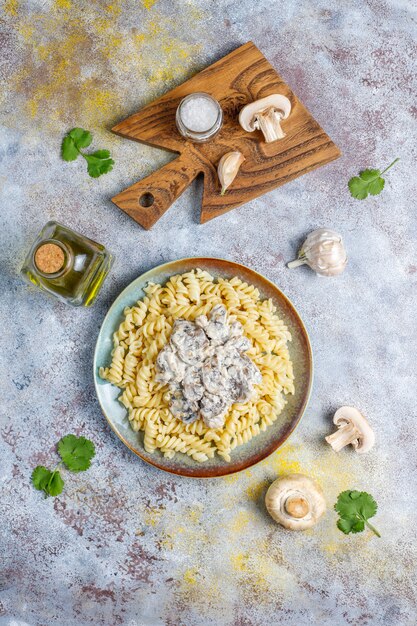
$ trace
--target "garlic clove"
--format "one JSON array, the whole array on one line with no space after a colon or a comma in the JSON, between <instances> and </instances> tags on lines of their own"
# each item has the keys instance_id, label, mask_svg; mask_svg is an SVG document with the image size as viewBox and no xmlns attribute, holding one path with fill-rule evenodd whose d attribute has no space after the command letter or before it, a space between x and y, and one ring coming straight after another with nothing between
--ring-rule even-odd
<instances>
[{"instance_id":1,"label":"garlic clove","mask_svg":"<svg viewBox=\"0 0 417 626\"><path fill-rule=\"evenodd\" d=\"M235 178L245 158L239 151L234 151L223 155L218 165L218 175L221 186L222 186L221 195L225 195L224 194Z\"/></svg>"},{"instance_id":2,"label":"garlic clove","mask_svg":"<svg viewBox=\"0 0 417 626\"><path fill-rule=\"evenodd\" d=\"M330 229L321 228L309 234L300 251L297 259L287 264L287 268L294 268L303 264L306 264L318 274L324 276L335 276L343 272L347 263L347 255L341 235Z\"/></svg>"}]
</instances>

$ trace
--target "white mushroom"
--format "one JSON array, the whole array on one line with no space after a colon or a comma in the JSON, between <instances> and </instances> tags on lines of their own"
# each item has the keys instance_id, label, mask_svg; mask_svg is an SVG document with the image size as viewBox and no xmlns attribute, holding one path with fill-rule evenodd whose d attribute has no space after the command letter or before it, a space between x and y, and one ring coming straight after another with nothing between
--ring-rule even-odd
<instances>
[{"instance_id":1,"label":"white mushroom","mask_svg":"<svg viewBox=\"0 0 417 626\"><path fill-rule=\"evenodd\" d=\"M248 132L252 132L257 129L261 130L267 143L275 141L286 136L281 127L281 120L287 119L291 111L291 103L288 98L280 94L274 94L246 105L240 112L239 117L239 122L242 128Z\"/></svg>"},{"instance_id":2,"label":"white mushroom","mask_svg":"<svg viewBox=\"0 0 417 626\"><path fill-rule=\"evenodd\" d=\"M293 530L305 530L315 525L326 509L326 504L323 493L320 486L312 479L302 474L290 474L274 481L270 486L266 494L265 501L266 507L272 518L286 528Z\"/></svg>"},{"instance_id":3,"label":"white mushroom","mask_svg":"<svg viewBox=\"0 0 417 626\"><path fill-rule=\"evenodd\" d=\"M325 439L337 453L344 447L351 444L359 454L368 452L373 446L375 442L375 438L374 433L366 419L355 407L343 406L337 410L332 421L339 428L336 432L325 438Z\"/></svg>"}]
</instances>

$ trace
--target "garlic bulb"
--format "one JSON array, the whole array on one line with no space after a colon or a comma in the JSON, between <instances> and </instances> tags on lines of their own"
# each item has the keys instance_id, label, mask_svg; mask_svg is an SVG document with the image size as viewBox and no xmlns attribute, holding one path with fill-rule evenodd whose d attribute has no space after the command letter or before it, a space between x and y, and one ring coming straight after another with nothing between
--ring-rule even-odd
<instances>
[{"instance_id":1,"label":"garlic bulb","mask_svg":"<svg viewBox=\"0 0 417 626\"><path fill-rule=\"evenodd\" d=\"M226 154L222 157L218 165L218 175L222 188L221 195L225 195L224 194L235 178L239 170L241 165L245 159L243 155L238 151L234 151Z\"/></svg>"},{"instance_id":2,"label":"garlic bulb","mask_svg":"<svg viewBox=\"0 0 417 626\"><path fill-rule=\"evenodd\" d=\"M265 503L268 511L272 518L283 526L291 530L304 530L316 524L319 519L326 510L326 504L323 493L319 485L312 479L307 476L300 474L291 474L277 479L270 486L265 497Z\"/></svg>"},{"instance_id":3,"label":"garlic bulb","mask_svg":"<svg viewBox=\"0 0 417 626\"><path fill-rule=\"evenodd\" d=\"M310 233L298 254L298 259L287 264L287 268L293 268L305 264L309 265L316 273L325 276L334 276L343 272L347 262L347 257L342 238L338 233L329 229L321 228Z\"/></svg>"}]
</instances>

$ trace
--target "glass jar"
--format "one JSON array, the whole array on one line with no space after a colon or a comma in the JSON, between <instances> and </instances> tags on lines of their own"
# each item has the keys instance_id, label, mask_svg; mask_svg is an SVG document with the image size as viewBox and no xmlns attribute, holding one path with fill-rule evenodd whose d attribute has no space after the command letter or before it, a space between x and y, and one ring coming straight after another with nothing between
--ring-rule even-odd
<instances>
[{"instance_id":1,"label":"glass jar","mask_svg":"<svg viewBox=\"0 0 417 626\"><path fill-rule=\"evenodd\" d=\"M87 306L91 305L98 293L103 282L113 264L113 257L104 246L54 221L50 221L44 227L34 243L25 260L21 273L25 280L63 301L74 306Z\"/></svg>"},{"instance_id":2,"label":"glass jar","mask_svg":"<svg viewBox=\"0 0 417 626\"><path fill-rule=\"evenodd\" d=\"M182 99L176 111L176 124L179 131L182 136L195 142L206 142L213 138L221 129L223 122L223 111L218 101L209 94L202 92L195 92Z\"/></svg>"}]
</instances>

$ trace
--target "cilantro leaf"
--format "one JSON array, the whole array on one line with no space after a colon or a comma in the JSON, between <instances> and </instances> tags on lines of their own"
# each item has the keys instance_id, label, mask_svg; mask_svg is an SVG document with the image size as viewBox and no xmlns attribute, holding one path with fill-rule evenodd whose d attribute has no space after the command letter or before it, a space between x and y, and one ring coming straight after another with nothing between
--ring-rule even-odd
<instances>
[{"instance_id":1,"label":"cilantro leaf","mask_svg":"<svg viewBox=\"0 0 417 626\"><path fill-rule=\"evenodd\" d=\"M67 135L62 141L61 150L61 155L64 161L72 161L76 159L79 155L79 151L76 146L72 137Z\"/></svg>"},{"instance_id":2,"label":"cilantro leaf","mask_svg":"<svg viewBox=\"0 0 417 626\"><path fill-rule=\"evenodd\" d=\"M357 176L354 177L349 180L348 185L351 195L357 199L365 199L369 194L374 195L378 195L383 190L385 183L385 179L381 176L390 169L400 158L396 158L382 173L379 169L367 169L363 171Z\"/></svg>"},{"instance_id":3,"label":"cilantro leaf","mask_svg":"<svg viewBox=\"0 0 417 626\"><path fill-rule=\"evenodd\" d=\"M67 468L74 472L84 471L90 467L91 461L95 454L95 446L91 441L83 437L76 437L75 435L69 434L61 439L58 443L58 452Z\"/></svg>"},{"instance_id":4,"label":"cilantro leaf","mask_svg":"<svg viewBox=\"0 0 417 626\"><path fill-rule=\"evenodd\" d=\"M354 490L347 490L339 494L338 499L334 507L340 517L337 523L338 528L346 534L362 532L365 528L365 524L369 528L380 538L379 532L368 522L368 519L374 516L377 511L377 503L371 495L365 492L361 492Z\"/></svg>"},{"instance_id":5,"label":"cilantro leaf","mask_svg":"<svg viewBox=\"0 0 417 626\"><path fill-rule=\"evenodd\" d=\"M381 192L385 185L385 180L381 177L379 177L369 182L368 188L368 192L372 195L377 195Z\"/></svg>"},{"instance_id":6,"label":"cilantro leaf","mask_svg":"<svg viewBox=\"0 0 417 626\"><path fill-rule=\"evenodd\" d=\"M105 150L101 150L89 155L83 155L87 162L88 166L88 172L91 177L98 177L112 170L113 168L114 162L111 158L103 157L102 158L101 154L106 152L109 157L109 151Z\"/></svg>"},{"instance_id":7,"label":"cilantro leaf","mask_svg":"<svg viewBox=\"0 0 417 626\"><path fill-rule=\"evenodd\" d=\"M52 472L43 466L37 466L32 473L32 483L36 489L44 491L46 495L57 496L63 491L64 482L59 471L56 469Z\"/></svg>"},{"instance_id":8,"label":"cilantro leaf","mask_svg":"<svg viewBox=\"0 0 417 626\"><path fill-rule=\"evenodd\" d=\"M378 169L369 169L365 170L360 173L360 178L364 181L368 181L366 182L372 181L377 178L381 176L381 171Z\"/></svg>"},{"instance_id":9,"label":"cilantro leaf","mask_svg":"<svg viewBox=\"0 0 417 626\"><path fill-rule=\"evenodd\" d=\"M39 490L45 490L46 487L52 476L52 472L43 466L37 466L33 471L31 476L34 487Z\"/></svg>"},{"instance_id":10,"label":"cilantro leaf","mask_svg":"<svg viewBox=\"0 0 417 626\"><path fill-rule=\"evenodd\" d=\"M357 520L359 521L355 521L355 522L352 526L351 532L354 533L362 532L365 528L365 522L362 520Z\"/></svg>"},{"instance_id":11,"label":"cilantro leaf","mask_svg":"<svg viewBox=\"0 0 417 626\"><path fill-rule=\"evenodd\" d=\"M100 150L96 151L90 155L87 156L91 157L95 157L99 159L106 159L110 158L110 151L106 149L102 149L104 150Z\"/></svg>"},{"instance_id":12,"label":"cilantro leaf","mask_svg":"<svg viewBox=\"0 0 417 626\"><path fill-rule=\"evenodd\" d=\"M59 495L63 491L64 482L58 470L55 470L53 473L51 478L47 486L46 492L50 495L53 496Z\"/></svg>"},{"instance_id":13,"label":"cilantro leaf","mask_svg":"<svg viewBox=\"0 0 417 626\"><path fill-rule=\"evenodd\" d=\"M105 173L110 172L113 168L114 162L110 157L110 151L105 149L98 150L90 154L86 154L80 150L89 146L92 141L92 133L81 128L73 128L64 138L61 147L61 156L66 161L74 161L80 155L84 157L87 162L87 170L90 176L96 178Z\"/></svg>"},{"instance_id":14,"label":"cilantro leaf","mask_svg":"<svg viewBox=\"0 0 417 626\"><path fill-rule=\"evenodd\" d=\"M352 530L353 526L357 523L355 518L339 518L337 522L337 526L344 534L348 534L353 531Z\"/></svg>"},{"instance_id":15,"label":"cilantro leaf","mask_svg":"<svg viewBox=\"0 0 417 626\"><path fill-rule=\"evenodd\" d=\"M92 134L88 131L81 128L73 128L68 134L74 141L78 148L83 148L87 147L91 144L92 140Z\"/></svg>"}]
</instances>

